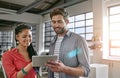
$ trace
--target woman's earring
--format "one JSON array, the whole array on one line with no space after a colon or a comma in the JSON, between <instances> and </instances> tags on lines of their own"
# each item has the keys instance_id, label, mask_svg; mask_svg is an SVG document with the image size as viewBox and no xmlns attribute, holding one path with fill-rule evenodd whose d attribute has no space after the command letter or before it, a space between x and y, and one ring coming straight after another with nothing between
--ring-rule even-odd
<instances>
[{"instance_id":1,"label":"woman's earring","mask_svg":"<svg viewBox=\"0 0 120 78\"><path fill-rule=\"evenodd\" d=\"M19 41L17 41L16 44L19 44Z\"/></svg>"}]
</instances>

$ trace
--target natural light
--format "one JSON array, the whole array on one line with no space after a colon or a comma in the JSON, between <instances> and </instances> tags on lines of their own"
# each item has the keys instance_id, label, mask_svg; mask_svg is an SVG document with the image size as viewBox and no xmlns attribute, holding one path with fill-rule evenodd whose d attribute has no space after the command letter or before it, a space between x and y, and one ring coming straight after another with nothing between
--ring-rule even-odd
<instances>
[{"instance_id":1,"label":"natural light","mask_svg":"<svg viewBox=\"0 0 120 78\"><path fill-rule=\"evenodd\" d=\"M108 12L109 16L108 17L104 17L104 21L103 32L103 42L104 40L103 45L103 50L104 54L103 52L103 58L114 57L120 57L120 35L119 37L120 31L120 6L116 6L108 8L109 10L109 14ZM107 19L109 22L110 23L107 23Z\"/></svg>"}]
</instances>

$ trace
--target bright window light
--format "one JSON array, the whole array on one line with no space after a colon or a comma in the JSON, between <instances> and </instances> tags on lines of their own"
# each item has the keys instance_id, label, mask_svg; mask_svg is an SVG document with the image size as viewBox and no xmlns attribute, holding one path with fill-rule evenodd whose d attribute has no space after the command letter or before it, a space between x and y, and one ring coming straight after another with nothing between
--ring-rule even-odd
<instances>
[{"instance_id":1,"label":"bright window light","mask_svg":"<svg viewBox=\"0 0 120 78\"><path fill-rule=\"evenodd\" d=\"M114 41L111 41L111 46L115 47L115 48L119 47L120 49L120 41L118 40Z\"/></svg>"},{"instance_id":2,"label":"bright window light","mask_svg":"<svg viewBox=\"0 0 120 78\"><path fill-rule=\"evenodd\" d=\"M120 13L120 6L114 6L116 7L111 7L110 10L110 15L116 14Z\"/></svg>"},{"instance_id":3,"label":"bright window light","mask_svg":"<svg viewBox=\"0 0 120 78\"><path fill-rule=\"evenodd\" d=\"M120 35L119 37L120 31L120 5L118 6L109 7L109 13L108 11L109 15L109 19L108 17L109 23L110 24L107 24L106 28L105 25L106 22L104 22L103 31L103 42L104 40L103 45L103 52L106 52L102 55L105 57L118 57L119 56L120 58ZM104 34L105 32L105 36Z\"/></svg>"}]
</instances>

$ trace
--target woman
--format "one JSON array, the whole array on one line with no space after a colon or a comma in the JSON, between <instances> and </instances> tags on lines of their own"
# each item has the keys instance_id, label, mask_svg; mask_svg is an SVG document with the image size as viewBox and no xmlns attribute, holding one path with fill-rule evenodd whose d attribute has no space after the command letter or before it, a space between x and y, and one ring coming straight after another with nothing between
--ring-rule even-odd
<instances>
[{"instance_id":1,"label":"woman","mask_svg":"<svg viewBox=\"0 0 120 78\"><path fill-rule=\"evenodd\" d=\"M31 60L33 55L37 55L37 54L33 47L32 46L32 36L31 27L30 27L26 25L21 25L15 28L15 38L17 46L9 51L4 53L2 57L2 63L8 78L36 78L37 73L36 72L34 68L33 69Z\"/></svg>"}]
</instances>

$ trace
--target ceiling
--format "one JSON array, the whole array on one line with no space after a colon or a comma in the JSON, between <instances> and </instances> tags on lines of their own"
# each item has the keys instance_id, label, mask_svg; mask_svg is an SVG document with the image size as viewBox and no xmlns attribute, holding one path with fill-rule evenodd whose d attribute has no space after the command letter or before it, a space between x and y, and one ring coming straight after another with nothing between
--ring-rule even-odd
<instances>
[{"instance_id":1,"label":"ceiling","mask_svg":"<svg viewBox=\"0 0 120 78\"><path fill-rule=\"evenodd\" d=\"M63 7L65 8L70 6L81 2L85 1L87 0L0 0L0 14L10 14L10 12L6 10L1 10L2 8L4 9L15 10L17 14L21 14L25 12L36 14L45 15L43 14L49 13L50 10L56 7ZM0 19L0 26L5 26L13 24L16 24L16 22L4 20Z\"/></svg>"}]
</instances>

